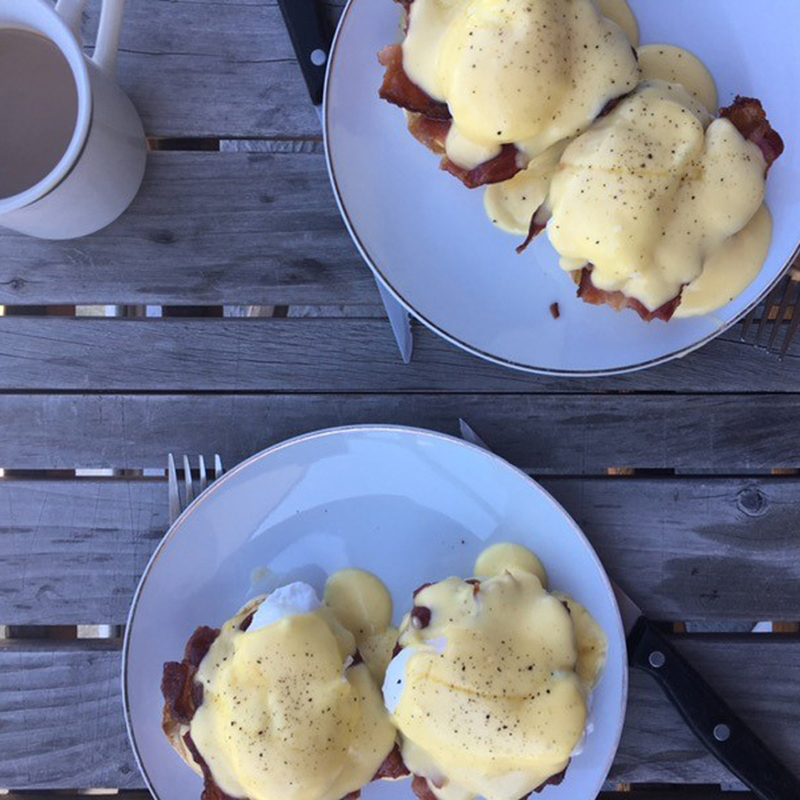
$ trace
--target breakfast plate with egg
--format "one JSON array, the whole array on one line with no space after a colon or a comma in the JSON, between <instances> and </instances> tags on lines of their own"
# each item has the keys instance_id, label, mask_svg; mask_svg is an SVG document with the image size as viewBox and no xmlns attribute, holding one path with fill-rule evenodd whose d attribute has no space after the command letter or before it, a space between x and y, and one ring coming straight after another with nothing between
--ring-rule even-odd
<instances>
[{"instance_id":1,"label":"breakfast plate with egg","mask_svg":"<svg viewBox=\"0 0 800 800\"><path fill-rule=\"evenodd\" d=\"M793 97L800 75L800 20L793 0L774 0L768 14L756 14L745 0L677 0L671 4L629 0L350 0L342 16L329 61L323 121L329 172L339 207L355 243L380 282L418 319L449 340L475 354L510 367L554 375L597 375L633 371L680 357L711 340L755 307L794 260L800 239L800 185L793 177L800 161L800 109Z\"/></svg>"},{"instance_id":2,"label":"breakfast plate with egg","mask_svg":"<svg viewBox=\"0 0 800 800\"><path fill-rule=\"evenodd\" d=\"M624 634L612 588L599 560L575 522L536 482L497 456L464 441L428 431L395 427L359 426L311 433L263 451L226 474L189 506L162 541L146 569L133 602L124 646L123 691L126 722L137 761L154 797L165 800L222 800L226 798L320 800L416 798L420 800L518 800L537 790L548 800L594 800L607 778L621 734L627 697L627 658Z\"/></svg>"}]
</instances>

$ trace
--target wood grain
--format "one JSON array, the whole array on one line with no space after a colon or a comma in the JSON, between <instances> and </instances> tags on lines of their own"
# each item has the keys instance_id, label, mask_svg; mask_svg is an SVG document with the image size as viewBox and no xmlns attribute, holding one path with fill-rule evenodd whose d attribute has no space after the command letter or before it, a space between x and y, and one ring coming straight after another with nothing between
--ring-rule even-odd
<instances>
[{"instance_id":1,"label":"wood grain","mask_svg":"<svg viewBox=\"0 0 800 800\"><path fill-rule=\"evenodd\" d=\"M280 137L320 135L319 120L314 112L278 8L274 0L259 3L254 0L140 0L127 4L121 42L118 78L140 112L148 135L163 137ZM96 0L89 7L85 27L88 41L93 41L100 4Z\"/></svg>"},{"instance_id":2,"label":"wood grain","mask_svg":"<svg viewBox=\"0 0 800 800\"><path fill-rule=\"evenodd\" d=\"M38 240L0 229L0 304L93 304L97 303L186 305L219 304L355 304L380 302L371 274L359 257L341 221L332 196L322 157L300 153L207 153L151 152L143 187L130 209L115 223L95 235L75 241L53 242ZM128 3L130 12L140 7L200 8L196 3Z\"/></svg>"},{"instance_id":3,"label":"wood grain","mask_svg":"<svg viewBox=\"0 0 800 800\"><path fill-rule=\"evenodd\" d=\"M424 427L458 436L458 417L466 418L495 451L516 465L534 474L604 475L613 466L731 474L800 465L800 431L786 422L800 415L800 398L796 395L595 395L384 394L164 395L68 394L0 394L0 418L5 422L0 444L0 469L163 468L166 452L220 454L228 467L271 444L314 430L348 424L397 424ZM109 380L78 354L110 348L103 361L109 371L114 356L131 364L133 386L155 373L136 370L148 358L151 371L160 353L150 354L142 338L132 334L127 347L136 346L137 361L118 351L103 337L102 332L75 341L68 370L90 389ZM172 383L193 365L163 351L169 342L161 343L164 368L156 376ZM22 349L3 357L0 345L0 382L12 379L14 361L27 371L31 366ZM295 389L291 375L297 363L276 364L275 388ZM243 357L241 383L263 378L265 368ZM334 389L324 360L319 361L317 388ZM41 350L41 370L59 370L44 353L49 343L32 340ZM131 330L158 328L157 324L134 325ZM309 382L314 353L307 353ZM202 354L198 343L186 357ZM394 368L398 375L408 374L399 363ZM198 382L208 382L208 376L198 375Z\"/></svg>"},{"instance_id":4,"label":"wood grain","mask_svg":"<svg viewBox=\"0 0 800 800\"><path fill-rule=\"evenodd\" d=\"M0 785L16 789L47 789L95 786L138 789L143 785L127 743L120 704L120 652L108 644L66 644L61 646L6 643L0 646L0 731ZM679 642L680 649L730 703L795 771L800 769L800 728L796 725L795 700L800 694L800 640L753 636L740 639L710 638ZM633 674L626 725L611 779L620 782L677 782L694 784L729 782L731 777L700 745L649 677Z\"/></svg>"},{"instance_id":5,"label":"wood grain","mask_svg":"<svg viewBox=\"0 0 800 800\"><path fill-rule=\"evenodd\" d=\"M738 341L733 332L688 357L654 369L626 376L570 380L529 375L491 364L467 354L426 330L417 328L415 357L409 366L402 365L389 326L382 319L164 319L40 318L0 317L0 390L287 392L471 392L587 392L615 391L790 392L800 390L800 336L793 345L788 359L773 368L764 353ZM752 428L728 432L734 440L743 436L759 451L761 421L751 415ZM717 425L713 418L690 430L703 445ZM683 405L674 407L665 423L681 428ZM798 466L779 457L772 467ZM614 420L597 415L594 423L607 425ZM737 413L748 414L747 406Z\"/></svg>"},{"instance_id":6,"label":"wood grain","mask_svg":"<svg viewBox=\"0 0 800 800\"><path fill-rule=\"evenodd\" d=\"M796 499L800 493L800 480L754 479L599 479L549 478L542 482L579 522L612 575L652 618L667 620L748 620L797 618L800 607L800 542ZM0 622L13 625L124 624L136 584L149 558L167 527L166 483L158 480L79 479L75 480L0 480L0 571L5 577L0 588Z\"/></svg>"}]
</instances>

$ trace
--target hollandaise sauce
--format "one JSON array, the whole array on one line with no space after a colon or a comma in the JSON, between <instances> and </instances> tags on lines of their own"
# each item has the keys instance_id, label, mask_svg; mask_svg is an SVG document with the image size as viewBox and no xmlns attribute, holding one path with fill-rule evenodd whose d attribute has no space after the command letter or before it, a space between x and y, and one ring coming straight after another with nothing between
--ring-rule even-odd
<instances>
[{"instance_id":1,"label":"hollandaise sauce","mask_svg":"<svg viewBox=\"0 0 800 800\"><path fill-rule=\"evenodd\" d=\"M386 711L379 687L380 666L358 661L359 647L383 636L391 621L391 600L375 576L351 569L346 574L332 577L326 595L331 604L321 604L306 584L294 584L254 601L225 624L200 665L195 679L203 686L203 699L190 724L191 737L221 790L232 797L271 800L277 797L301 800L339 800L370 782L395 744L396 731ZM371 597L369 609L359 606L365 596ZM252 615L245 631L241 625Z\"/></svg>"},{"instance_id":2,"label":"hollandaise sauce","mask_svg":"<svg viewBox=\"0 0 800 800\"><path fill-rule=\"evenodd\" d=\"M571 599L548 592L545 569L535 554L518 545L502 544L483 553L476 564L477 581L452 578L421 588L414 597L415 607L402 623L399 642L403 649L389 665L383 693L402 736L402 752L406 765L414 774L426 778L431 791L443 800L469 800L478 796L493 800L518 800L564 771L583 738L587 725L587 700L601 673L608 653L606 638L587 610Z\"/></svg>"},{"instance_id":3,"label":"hollandaise sauce","mask_svg":"<svg viewBox=\"0 0 800 800\"><path fill-rule=\"evenodd\" d=\"M739 295L758 274L767 256L772 230L770 214L763 204L765 189L765 164L757 147L743 138L728 120L712 118L718 102L717 87L705 65L689 51L671 45L649 44L637 49L643 81L635 92L583 134L546 151L510 180L490 186L484 195L487 214L497 226L520 237L527 234L533 215L544 226L565 270L574 271L593 264L592 280L596 287L638 299L650 312L682 293L675 318L711 313Z\"/></svg>"},{"instance_id":4,"label":"hollandaise sauce","mask_svg":"<svg viewBox=\"0 0 800 800\"><path fill-rule=\"evenodd\" d=\"M468 170L498 155L503 144L516 144L522 165L560 141L586 129L609 101L630 92L639 81L639 71L632 45L623 27L638 37L635 21L624 0L609 0L602 5L620 20L622 27L602 14L591 0L415 0L410 6L408 31L403 44L403 66L410 79L433 98L448 105L453 121L446 142L447 158Z\"/></svg>"},{"instance_id":5,"label":"hollandaise sauce","mask_svg":"<svg viewBox=\"0 0 800 800\"><path fill-rule=\"evenodd\" d=\"M708 111L680 85L655 80L642 84L638 90L566 149L551 184L548 205L552 216L546 230L567 271L593 264L592 281L598 289L623 292L652 311L676 297L685 285L700 277L706 259L746 226L764 201L766 164L758 147L744 138L728 119L712 119Z\"/></svg>"}]
</instances>

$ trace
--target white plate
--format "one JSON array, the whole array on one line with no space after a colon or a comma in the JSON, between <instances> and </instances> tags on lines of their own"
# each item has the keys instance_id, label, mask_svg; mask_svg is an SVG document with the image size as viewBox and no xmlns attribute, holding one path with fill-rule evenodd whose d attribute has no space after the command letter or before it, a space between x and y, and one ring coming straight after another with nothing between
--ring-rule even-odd
<instances>
[{"instance_id":1,"label":"white plate","mask_svg":"<svg viewBox=\"0 0 800 800\"><path fill-rule=\"evenodd\" d=\"M606 374L640 369L683 355L724 331L758 302L793 258L800 239L800 103L796 100L800 76L800 16L796 0L771 0L762 6L749 0L630 0L641 26L642 42L667 42L688 48L702 58L717 80L722 105L727 105L737 93L761 98L772 123L785 139L786 151L770 172L767 197L775 222L774 241L765 268L744 294L716 313L698 318L646 324L634 313L587 305L577 299L571 278L559 269L555 252L543 235L520 257L513 251L518 240L493 227L483 212L483 189L468 191L458 180L438 169L438 159L408 133L401 110L377 98L383 71L376 52L399 38L399 6L391 0L350 0L343 14L329 63L324 122L329 171L342 215L363 257L391 292L426 325L468 351L504 365L546 374ZM548 306L558 301L562 318L553 321Z\"/></svg>"},{"instance_id":2,"label":"white plate","mask_svg":"<svg viewBox=\"0 0 800 800\"><path fill-rule=\"evenodd\" d=\"M180 659L185 643L198 624L220 625L252 596L294 579L307 580L320 591L328 574L351 565L374 571L385 581L394 598L396 623L410 604L412 591L424 582L452 575L469 575L476 555L488 544L509 539L528 545L539 554L549 573L553 587L564 590L588 607L610 638L609 662L593 700L594 731L587 739L584 753L574 758L562 785L544 790L543 800L592 800L601 787L615 753L623 722L627 692L627 672L624 634L612 590L598 558L572 519L539 485L495 455L457 439L421 430L389 427L355 427L312 433L263 451L224 476L189 507L164 538L145 571L131 609L124 650L123 687L126 722L138 763L152 793L161 800L198 800L202 783L172 750L161 731L161 674L164 661ZM366 800L413 797L409 782L370 785L363 794ZM271 583L251 588L252 571L263 566L272 571Z\"/></svg>"}]
</instances>

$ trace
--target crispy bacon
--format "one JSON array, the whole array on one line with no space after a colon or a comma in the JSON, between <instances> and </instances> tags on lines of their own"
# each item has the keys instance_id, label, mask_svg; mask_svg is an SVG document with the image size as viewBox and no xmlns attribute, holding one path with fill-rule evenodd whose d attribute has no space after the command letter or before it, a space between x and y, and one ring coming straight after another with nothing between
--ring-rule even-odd
<instances>
[{"instance_id":1,"label":"crispy bacon","mask_svg":"<svg viewBox=\"0 0 800 800\"><path fill-rule=\"evenodd\" d=\"M743 137L755 144L761 149L767 166L767 172L784 150L784 143L778 132L773 129L769 122L763 107L759 100L752 98L737 96L730 106L720 109L719 116L730 120Z\"/></svg>"},{"instance_id":2,"label":"crispy bacon","mask_svg":"<svg viewBox=\"0 0 800 800\"><path fill-rule=\"evenodd\" d=\"M168 734L180 724L189 724L197 708L202 702L202 685L195 682L194 678L200 663L219 634L218 629L202 626L197 628L188 641L185 649L184 658L181 662L165 662L163 669L161 689L165 700L162 725Z\"/></svg>"},{"instance_id":3,"label":"crispy bacon","mask_svg":"<svg viewBox=\"0 0 800 800\"><path fill-rule=\"evenodd\" d=\"M438 798L430 787L426 778L415 774L412 781L412 790L415 796L421 800L438 800Z\"/></svg>"},{"instance_id":4,"label":"crispy bacon","mask_svg":"<svg viewBox=\"0 0 800 800\"><path fill-rule=\"evenodd\" d=\"M410 113L408 120L408 130L416 139L437 155L444 155L446 139L452 123L451 120L444 120L427 117L421 114Z\"/></svg>"},{"instance_id":5,"label":"crispy bacon","mask_svg":"<svg viewBox=\"0 0 800 800\"><path fill-rule=\"evenodd\" d=\"M480 164L475 168L468 170L458 166L446 157L442 160L441 168L460 179L469 188L476 188L483 185L505 181L510 179L521 170L517 160L517 147L512 144L504 144L500 152L496 157Z\"/></svg>"},{"instance_id":6,"label":"crispy bacon","mask_svg":"<svg viewBox=\"0 0 800 800\"><path fill-rule=\"evenodd\" d=\"M444 155L445 143L452 121L447 105L433 99L410 79L403 67L402 45L393 43L379 52L379 61L386 69L378 95L383 99L408 111L409 115L408 127L413 136L436 154ZM458 178L469 188L473 188L510 179L520 170L517 160L517 148L511 144L504 144L499 155L471 169L466 169L455 164L446 157L441 161L441 168Z\"/></svg>"},{"instance_id":7,"label":"crispy bacon","mask_svg":"<svg viewBox=\"0 0 800 800\"><path fill-rule=\"evenodd\" d=\"M403 760L399 746L396 743L393 748L384 760L372 780L380 780L384 779L395 780L409 775L410 773Z\"/></svg>"},{"instance_id":8,"label":"crispy bacon","mask_svg":"<svg viewBox=\"0 0 800 800\"><path fill-rule=\"evenodd\" d=\"M536 237L546 228L546 224L537 221L536 219L539 209L537 209L531 217L528 234L525 240L515 248L517 254L521 254Z\"/></svg>"},{"instance_id":9,"label":"crispy bacon","mask_svg":"<svg viewBox=\"0 0 800 800\"><path fill-rule=\"evenodd\" d=\"M378 57L380 62L386 69L383 81L379 91L379 96L386 101L412 112L419 113L434 119L450 120L451 116L447 105L433 99L410 79L403 67L403 53L401 44L392 44L382 49Z\"/></svg>"},{"instance_id":10,"label":"crispy bacon","mask_svg":"<svg viewBox=\"0 0 800 800\"><path fill-rule=\"evenodd\" d=\"M649 322L655 319L660 319L666 322L672 317L681 301L680 293L674 298L653 311L648 310L639 300L628 296L619 291L608 291L597 288L591 279L592 265L588 265L581 270L577 277L578 287L577 296L588 303L596 305L606 304L619 311L625 308L630 308L637 312L642 319Z\"/></svg>"}]
</instances>

